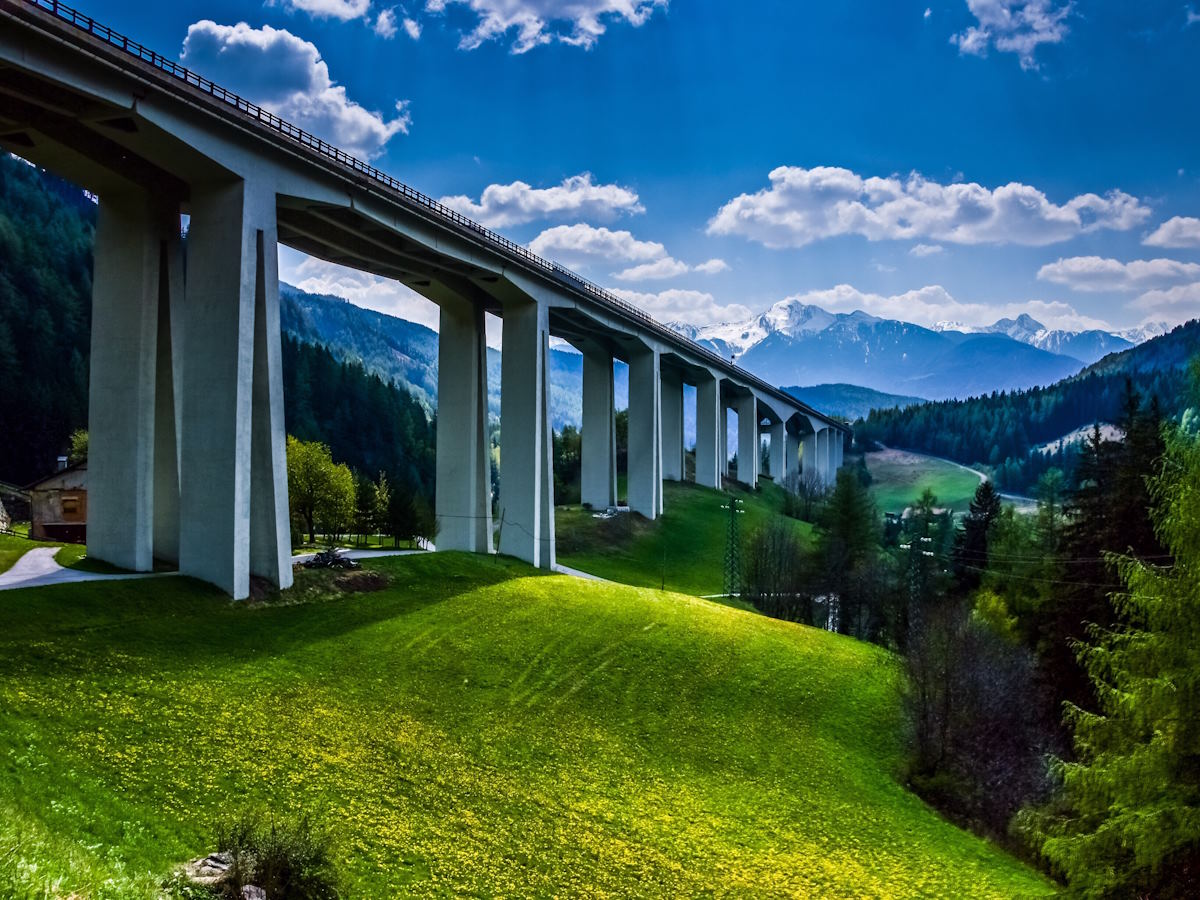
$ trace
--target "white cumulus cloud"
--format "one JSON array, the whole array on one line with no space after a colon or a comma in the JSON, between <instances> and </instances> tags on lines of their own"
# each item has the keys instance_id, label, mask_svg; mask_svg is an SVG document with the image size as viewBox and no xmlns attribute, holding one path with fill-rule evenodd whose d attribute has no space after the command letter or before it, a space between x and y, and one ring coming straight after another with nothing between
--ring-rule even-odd
<instances>
[{"instance_id":1,"label":"white cumulus cloud","mask_svg":"<svg viewBox=\"0 0 1200 900\"><path fill-rule=\"evenodd\" d=\"M403 21L403 27L408 36L414 40L418 40L422 34L421 24L414 19L406 17Z\"/></svg>"},{"instance_id":2,"label":"white cumulus cloud","mask_svg":"<svg viewBox=\"0 0 1200 900\"><path fill-rule=\"evenodd\" d=\"M1037 277L1042 280L1064 285L1075 291L1094 292L1147 290L1200 281L1200 264L1163 258L1125 262L1095 256L1060 259L1041 268Z\"/></svg>"},{"instance_id":3,"label":"white cumulus cloud","mask_svg":"<svg viewBox=\"0 0 1200 900\"><path fill-rule=\"evenodd\" d=\"M1142 243L1147 246L1170 248L1200 248L1200 218L1176 216L1166 221L1145 238Z\"/></svg>"},{"instance_id":4,"label":"white cumulus cloud","mask_svg":"<svg viewBox=\"0 0 1200 900\"><path fill-rule=\"evenodd\" d=\"M1151 212L1137 198L1115 189L1102 196L1092 193L1081 194L1060 205L1051 201L1037 188L1016 182L990 189L975 183L940 184L915 173L908 176L864 177L846 168L780 166L769 173L770 186L752 194L743 194L727 202L708 223L708 234L743 236L774 248L801 247L821 239L850 234L861 235L870 240L922 239L964 244L998 244L1047 245L1100 229L1128 230L1144 222Z\"/></svg>"},{"instance_id":5,"label":"white cumulus cloud","mask_svg":"<svg viewBox=\"0 0 1200 900\"><path fill-rule=\"evenodd\" d=\"M730 270L730 266L723 259L717 258L713 258L694 266L694 271L712 275Z\"/></svg>"},{"instance_id":6,"label":"white cumulus cloud","mask_svg":"<svg viewBox=\"0 0 1200 900\"><path fill-rule=\"evenodd\" d=\"M286 9L304 12L315 18L331 18L344 21L365 17L370 5L370 0L268 0L268 5L279 5Z\"/></svg>"},{"instance_id":7,"label":"white cumulus cloud","mask_svg":"<svg viewBox=\"0 0 1200 900\"><path fill-rule=\"evenodd\" d=\"M378 15L375 22L374 29L376 34L385 39L389 39L395 36L397 32L396 14L394 8L389 8L381 11Z\"/></svg>"},{"instance_id":8,"label":"white cumulus cloud","mask_svg":"<svg viewBox=\"0 0 1200 900\"><path fill-rule=\"evenodd\" d=\"M348 97L345 87L335 83L316 46L284 30L266 26L256 29L243 22L230 27L204 19L189 26L180 59L192 69L216 78L226 87L355 156L366 159L376 156L395 135L408 132L411 120L404 101L397 102L393 118L365 108Z\"/></svg>"},{"instance_id":9,"label":"white cumulus cloud","mask_svg":"<svg viewBox=\"0 0 1200 900\"><path fill-rule=\"evenodd\" d=\"M676 277L685 274L690 270L688 265L671 257L667 256L652 262L640 264L613 274L614 279L625 281L659 280Z\"/></svg>"},{"instance_id":10,"label":"white cumulus cloud","mask_svg":"<svg viewBox=\"0 0 1200 900\"><path fill-rule=\"evenodd\" d=\"M651 262L662 259L667 256L665 245L657 242L637 240L628 230L611 230L605 227L596 227L582 223L552 227L542 232L530 243L529 247L535 254L551 258L565 265L585 265L594 261Z\"/></svg>"},{"instance_id":11,"label":"white cumulus cloud","mask_svg":"<svg viewBox=\"0 0 1200 900\"><path fill-rule=\"evenodd\" d=\"M662 322L680 322L700 326L745 319L751 315L751 310L740 304L720 305L711 293L692 290L670 289L655 293L648 293L622 289L612 289L612 293Z\"/></svg>"},{"instance_id":12,"label":"white cumulus cloud","mask_svg":"<svg viewBox=\"0 0 1200 900\"><path fill-rule=\"evenodd\" d=\"M497 228L553 218L582 217L610 221L622 213L637 214L644 212L636 191L614 184L594 184L589 172L564 179L561 184L548 188L534 188L525 182L517 181L507 185L493 184L485 188L478 201L464 195L441 197L441 203L464 214L489 227Z\"/></svg>"},{"instance_id":13,"label":"white cumulus cloud","mask_svg":"<svg viewBox=\"0 0 1200 900\"><path fill-rule=\"evenodd\" d=\"M398 281L306 256L290 250L280 256L280 278L307 292L332 295L346 299L355 305L422 324L434 330L439 328L440 307Z\"/></svg>"},{"instance_id":14,"label":"white cumulus cloud","mask_svg":"<svg viewBox=\"0 0 1200 900\"><path fill-rule=\"evenodd\" d=\"M944 249L941 245L933 244L918 243L909 249L909 254L916 257L922 258L942 253Z\"/></svg>"},{"instance_id":15,"label":"white cumulus cloud","mask_svg":"<svg viewBox=\"0 0 1200 900\"><path fill-rule=\"evenodd\" d=\"M1200 318L1200 280L1186 285L1179 285L1166 289L1153 290L1145 292L1134 301L1132 307L1146 312L1147 320L1163 320L1178 324L1191 319Z\"/></svg>"},{"instance_id":16,"label":"white cumulus cloud","mask_svg":"<svg viewBox=\"0 0 1200 900\"><path fill-rule=\"evenodd\" d=\"M1038 45L1061 43L1068 31L1066 21L1072 10L1072 3L1059 3L1054 0L967 0L967 6L978 22L950 38L963 54L985 56L992 46L999 51L1016 53L1022 68L1027 70L1038 68L1035 56Z\"/></svg>"},{"instance_id":17,"label":"white cumulus cloud","mask_svg":"<svg viewBox=\"0 0 1200 900\"><path fill-rule=\"evenodd\" d=\"M659 8L666 8L669 0L426 0L426 11L438 13L453 5L465 6L476 15L477 23L473 29L463 34L459 46L464 49L475 49L485 42L513 33L512 53L519 54L553 41L586 48L591 48L606 30L606 22L613 20L622 20L636 27L642 25Z\"/></svg>"}]
</instances>

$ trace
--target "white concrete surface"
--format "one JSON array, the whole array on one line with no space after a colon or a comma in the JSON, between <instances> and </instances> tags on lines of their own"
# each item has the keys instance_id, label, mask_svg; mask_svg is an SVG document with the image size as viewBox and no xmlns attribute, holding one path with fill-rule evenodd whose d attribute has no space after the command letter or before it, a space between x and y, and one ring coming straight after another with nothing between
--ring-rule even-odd
<instances>
[{"instance_id":1,"label":"white concrete surface","mask_svg":"<svg viewBox=\"0 0 1200 900\"><path fill-rule=\"evenodd\" d=\"M667 480L682 481L684 477L684 402L683 382L678 375L670 373L660 373L660 393L662 460L662 477Z\"/></svg>"},{"instance_id":2,"label":"white concrete surface","mask_svg":"<svg viewBox=\"0 0 1200 900\"><path fill-rule=\"evenodd\" d=\"M500 552L525 560L540 568L552 568L555 561L552 457L548 409L548 355L549 327L547 303L536 300L505 305L503 316L503 344L501 385L502 449L500 460Z\"/></svg>"},{"instance_id":3,"label":"white concrete surface","mask_svg":"<svg viewBox=\"0 0 1200 900\"><path fill-rule=\"evenodd\" d=\"M660 357L657 348L642 347L630 352L628 360L629 397L627 494L630 509L652 520L663 512L661 402L660 379Z\"/></svg>"},{"instance_id":4,"label":"white concrete surface","mask_svg":"<svg viewBox=\"0 0 1200 900\"><path fill-rule=\"evenodd\" d=\"M592 350L583 351L582 372L581 486L581 502L595 509L606 509L617 504L617 486L613 358L610 353Z\"/></svg>"},{"instance_id":5,"label":"white concrete surface","mask_svg":"<svg viewBox=\"0 0 1200 900\"><path fill-rule=\"evenodd\" d=\"M695 480L698 485L713 488L720 488L722 469L720 455L723 444L718 430L725 424L720 403L719 380L714 377L701 378L696 383L696 461Z\"/></svg>"},{"instance_id":6,"label":"white concrete surface","mask_svg":"<svg viewBox=\"0 0 1200 900\"><path fill-rule=\"evenodd\" d=\"M438 354L438 406L436 456L436 515L440 524L439 541L443 549L483 553L492 553L492 502L491 467L487 426L487 374L484 309L466 299L446 296L441 303Z\"/></svg>"},{"instance_id":7,"label":"white concrete surface","mask_svg":"<svg viewBox=\"0 0 1200 900\"><path fill-rule=\"evenodd\" d=\"M770 425L766 429L769 436L769 453L768 458L770 477L779 485L784 484L786 443L785 434L785 424L781 421Z\"/></svg>"},{"instance_id":8,"label":"white concrete surface","mask_svg":"<svg viewBox=\"0 0 1200 900\"><path fill-rule=\"evenodd\" d=\"M737 400L738 438L738 481L753 489L757 483L759 464L759 432L757 400L753 394L747 394Z\"/></svg>"}]
</instances>

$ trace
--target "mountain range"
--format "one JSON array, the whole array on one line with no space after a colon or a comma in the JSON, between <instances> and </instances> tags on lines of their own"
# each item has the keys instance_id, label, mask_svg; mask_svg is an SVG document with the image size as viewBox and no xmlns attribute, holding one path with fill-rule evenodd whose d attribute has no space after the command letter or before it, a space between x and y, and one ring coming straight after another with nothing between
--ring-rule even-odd
<instances>
[{"instance_id":1,"label":"mountain range","mask_svg":"<svg viewBox=\"0 0 1200 900\"><path fill-rule=\"evenodd\" d=\"M910 397L947 399L1048 384L1077 373L1087 365L1167 330L1166 325L1153 325L1123 333L1050 330L1027 314L978 329L947 321L932 328L874 316L861 311L836 313L794 300L784 300L750 320L700 327L672 322L674 329L774 383L802 385L845 383Z\"/></svg>"}]
</instances>

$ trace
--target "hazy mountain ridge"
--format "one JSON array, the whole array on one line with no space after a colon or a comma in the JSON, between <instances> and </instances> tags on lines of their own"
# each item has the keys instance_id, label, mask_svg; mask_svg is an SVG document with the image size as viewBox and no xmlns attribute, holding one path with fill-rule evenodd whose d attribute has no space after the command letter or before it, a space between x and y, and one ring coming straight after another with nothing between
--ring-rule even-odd
<instances>
[{"instance_id":1,"label":"hazy mountain ridge","mask_svg":"<svg viewBox=\"0 0 1200 900\"><path fill-rule=\"evenodd\" d=\"M1150 325L1121 334L1094 330L1075 332L1050 329L1026 314L979 328L944 321L930 328L859 312L833 313L817 306L786 299L748 320L700 327L671 322L677 331L774 382L795 385L845 383L881 391L938 399L961 397L998 390L1015 390L1055 382L1116 351L1124 350L1166 329L1166 325Z\"/></svg>"},{"instance_id":2,"label":"hazy mountain ridge","mask_svg":"<svg viewBox=\"0 0 1200 900\"><path fill-rule=\"evenodd\" d=\"M872 410L904 407L926 402L926 398L891 394L851 384L823 384L804 387L797 386L783 387L785 391L805 403L830 415L841 417L852 421L867 416Z\"/></svg>"}]
</instances>

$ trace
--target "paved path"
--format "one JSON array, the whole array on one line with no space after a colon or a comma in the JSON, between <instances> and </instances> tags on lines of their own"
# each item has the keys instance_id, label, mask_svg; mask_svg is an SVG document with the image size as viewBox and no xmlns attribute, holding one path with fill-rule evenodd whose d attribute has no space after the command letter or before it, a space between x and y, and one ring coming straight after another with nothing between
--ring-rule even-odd
<instances>
[{"instance_id":1,"label":"paved path","mask_svg":"<svg viewBox=\"0 0 1200 900\"><path fill-rule=\"evenodd\" d=\"M554 572L592 581L608 583L614 583L609 580L586 572L556 563L553 570Z\"/></svg>"},{"instance_id":2,"label":"paved path","mask_svg":"<svg viewBox=\"0 0 1200 900\"><path fill-rule=\"evenodd\" d=\"M26 552L7 572L0 573L0 590L34 587L66 583L154 577L153 573L121 573L103 574L62 567L54 560L59 547L39 547Z\"/></svg>"},{"instance_id":3,"label":"paved path","mask_svg":"<svg viewBox=\"0 0 1200 900\"><path fill-rule=\"evenodd\" d=\"M397 549L361 550L338 548L339 556L355 560L413 555L430 552L424 549L413 549L401 550ZM306 562L317 556L316 552L308 552L292 556L293 564Z\"/></svg>"}]
</instances>

